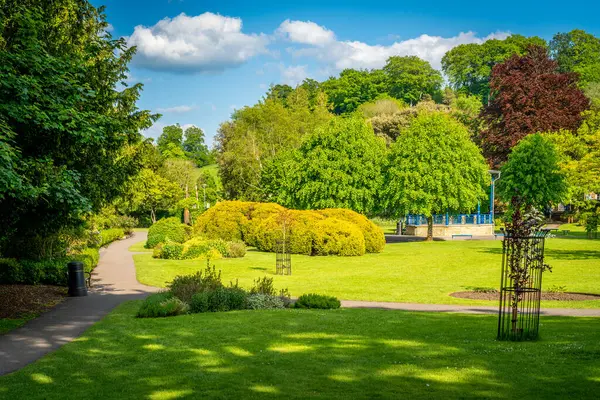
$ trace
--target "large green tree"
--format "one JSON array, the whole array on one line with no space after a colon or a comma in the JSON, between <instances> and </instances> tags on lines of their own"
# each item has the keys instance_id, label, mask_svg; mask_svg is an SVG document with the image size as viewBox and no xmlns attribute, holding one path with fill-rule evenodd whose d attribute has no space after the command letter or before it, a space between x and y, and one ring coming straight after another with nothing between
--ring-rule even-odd
<instances>
[{"instance_id":1,"label":"large green tree","mask_svg":"<svg viewBox=\"0 0 600 400\"><path fill-rule=\"evenodd\" d=\"M415 56L393 56L388 59L386 64L383 69L387 78L387 92L393 97L402 100L408 104L412 105L417 103L427 95L434 97L439 94L443 80L440 72L432 68L428 62Z\"/></svg>"},{"instance_id":2,"label":"large green tree","mask_svg":"<svg viewBox=\"0 0 600 400\"><path fill-rule=\"evenodd\" d=\"M267 161L273 158L283 151L298 148L304 135L312 132L330 118L326 103L325 96L321 93L315 107L311 110L307 92L302 88L298 88L287 96L286 106L279 100L268 98L251 107L245 107L233 113L232 120L221 124L216 140L218 154L219 172L223 186L224 196L229 199L261 200L264 192L260 185L262 170Z\"/></svg>"},{"instance_id":3,"label":"large green tree","mask_svg":"<svg viewBox=\"0 0 600 400\"><path fill-rule=\"evenodd\" d=\"M211 160L210 153L205 143L204 138L205 136L203 130L195 126L191 126L184 131L185 138L182 145L187 157L195 162L196 166L201 167L209 164Z\"/></svg>"},{"instance_id":4,"label":"large green tree","mask_svg":"<svg viewBox=\"0 0 600 400\"><path fill-rule=\"evenodd\" d=\"M340 73L339 77L332 77L322 83L321 87L327 96L332 106L332 111L337 114L348 113L355 111L360 105L374 100L387 92L387 86L385 73L381 70L372 70L374 71L363 70L345 69Z\"/></svg>"},{"instance_id":5,"label":"large green tree","mask_svg":"<svg viewBox=\"0 0 600 400\"><path fill-rule=\"evenodd\" d=\"M136 214L148 214L152 223L156 223L158 211L166 211L174 208L177 202L182 196L182 192L177 184L161 176L149 168L143 168L138 175L131 179L127 186L127 190L122 197L121 205L126 212Z\"/></svg>"},{"instance_id":6,"label":"large green tree","mask_svg":"<svg viewBox=\"0 0 600 400\"><path fill-rule=\"evenodd\" d=\"M600 38L593 35L582 30L574 30L567 33L559 33L554 36L550 43L550 51L552 56L558 63L561 72L575 72L579 74L579 82L581 87L585 87L590 84L600 82Z\"/></svg>"},{"instance_id":7,"label":"large green tree","mask_svg":"<svg viewBox=\"0 0 600 400\"><path fill-rule=\"evenodd\" d=\"M502 200L509 202L515 197L521 199L521 204L527 208L535 208L543 210L552 203L557 203L565 199L568 189L565 177L559 166L559 155L555 147L549 139L540 134L534 134L526 137L512 150L507 161L501 168L501 178L498 183L498 194Z\"/></svg>"},{"instance_id":8,"label":"large green tree","mask_svg":"<svg viewBox=\"0 0 600 400\"><path fill-rule=\"evenodd\" d=\"M127 49L124 38L114 40L106 31L107 24L103 12L84 0L4 0L0 8L0 177L0 251L6 256L38 257L59 255L67 249L55 246L62 230L81 224L85 214L99 209L120 194L125 182L139 170L140 129L148 128L156 116L137 109L136 105L142 86L122 87L134 49Z\"/></svg>"},{"instance_id":9,"label":"large green tree","mask_svg":"<svg viewBox=\"0 0 600 400\"><path fill-rule=\"evenodd\" d=\"M438 112L422 112L412 122L409 128L401 133L401 139L392 145L384 175L384 181L381 192L382 204L388 214L400 217L410 214L422 214L428 217L428 240L432 239L433 214L449 212L470 212L477 206L478 202L486 198L485 186L490 182L486 163L479 149L472 141L466 127L446 113Z\"/></svg>"},{"instance_id":10,"label":"large green tree","mask_svg":"<svg viewBox=\"0 0 600 400\"><path fill-rule=\"evenodd\" d=\"M299 149L277 158L266 169L262 179L268 181L263 186L269 190L267 199L292 208L301 209L346 208L363 213L368 213L375 210L377 203L377 196L381 182L381 170L385 155L385 142L374 135L372 128L359 115L351 117L337 117L304 139Z\"/></svg>"},{"instance_id":11,"label":"large green tree","mask_svg":"<svg viewBox=\"0 0 600 400\"><path fill-rule=\"evenodd\" d=\"M546 42L537 36L528 38L520 35L513 35L503 40L493 39L480 44L465 44L457 46L446 53L442 59L442 69L452 86L456 89L480 97L485 103L488 99L489 93L489 82L493 67L514 55L524 55L529 45L546 46Z\"/></svg>"},{"instance_id":12,"label":"large green tree","mask_svg":"<svg viewBox=\"0 0 600 400\"><path fill-rule=\"evenodd\" d=\"M166 152L171 152L171 153L177 149L182 149L183 137L183 128L178 124L177 124L164 127L162 132L157 141L157 146L161 154L163 154Z\"/></svg>"}]
</instances>

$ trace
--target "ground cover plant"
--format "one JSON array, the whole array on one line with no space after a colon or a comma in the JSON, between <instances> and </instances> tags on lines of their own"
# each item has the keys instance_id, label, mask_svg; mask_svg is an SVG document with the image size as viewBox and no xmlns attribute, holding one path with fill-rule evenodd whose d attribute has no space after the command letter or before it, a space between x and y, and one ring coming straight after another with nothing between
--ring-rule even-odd
<instances>
[{"instance_id":1,"label":"ground cover plant","mask_svg":"<svg viewBox=\"0 0 600 400\"><path fill-rule=\"evenodd\" d=\"M576 399L596 398L600 387L600 332L597 328L598 320L592 318L542 317L543 337L536 343L508 343L494 341L497 319L495 315L467 315L355 309L325 310L267 310L196 314L160 319L142 319L134 317L141 302L130 302L119 307L78 339L41 360L14 373L0 378L0 397L19 398L26 392L28 399L63 400L101 397L106 399L139 398L157 399L194 398L321 398L325 399L372 398L396 398L400 395L413 399L517 398ZM521 363L514 361L518 353Z\"/></svg>"},{"instance_id":2,"label":"ground cover plant","mask_svg":"<svg viewBox=\"0 0 600 400\"><path fill-rule=\"evenodd\" d=\"M292 255L293 272L291 276L275 276L275 254L250 250L244 258L214 260L216 267L222 272L224 282L237 278L241 287L250 288L255 279L266 275L273 278L276 287L287 287L293 297L312 292L327 294L346 300L388 301L451 304L496 305L496 302L449 297L451 293L465 291L469 287L499 288L502 241L458 241L423 242L388 244L385 252L377 254L367 254L362 257L314 257L299 255ZM584 239L571 235L564 237L560 233L546 241L546 262L553 267L553 272L544 274L543 291L555 285L566 286L570 292L591 293L600 294L600 262L600 241ZM163 287L177 275L194 273L205 266L202 261L189 260L177 261L152 259L150 254L134 255L138 281L149 285ZM542 301L542 307L599 308L600 301Z\"/></svg>"}]
</instances>

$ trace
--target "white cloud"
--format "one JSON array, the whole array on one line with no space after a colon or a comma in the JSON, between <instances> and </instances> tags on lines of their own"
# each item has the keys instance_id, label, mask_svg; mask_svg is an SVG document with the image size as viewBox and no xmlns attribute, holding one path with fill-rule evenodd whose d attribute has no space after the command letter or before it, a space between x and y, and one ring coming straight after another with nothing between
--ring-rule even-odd
<instances>
[{"instance_id":1,"label":"white cloud","mask_svg":"<svg viewBox=\"0 0 600 400\"><path fill-rule=\"evenodd\" d=\"M142 135L146 136L144 137L152 138L156 140L162 133L164 127L168 126L169 125L160 122L156 122L149 128L141 131Z\"/></svg>"},{"instance_id":2,"label":"white cloud","mask_svg":"<svg viewBox=\"0 0 600 400\"><path fill-rule=\"evenodd\" d=\"M109 32L109 33L114 31L114 26L112 24L108 23L108 24L104 30L105 32Z\"/></svg>"},{"instance_id":3,"label":"white cloud","mask_svg":"<svg viewBox=\"0 0 600 400\"><path fill-rule=\"evenodd\" d=\"M196 106L182 105L178 106L163 108L157 108L157 112L162 113L185 113L193 110L197 108Z\"/></svg>"},{"instance_id":4,"label":"white cloud","mask_svg":"<svg viewBox=\"0 0 600 400\"><path fill-rule=\"evenodd\" d=\"M302 82L308 75L305 65L298 65L294 66L290 66L286 67L281 66L281 73L283 80L283 82L291 86L295 86Z\"/></svg>"},{"instance_id":5,"label":"white cloud","mask_svg":"<svg viewBox=\"0 0 600 400\"><path fill-rule=\"evenodd\" d=\"M335 34L331 31L311 21L291 21L288 19L283 22L275 32L296 43L306 44L323 47L324 46L335 41Z\"/></svg>"},{"instance_id":6,"label":"white cloud","mask_svg":"<svg viewBox=\"0 0 600 400\"><path fill-rule=\"evenodd\" d=\"M462 44L475 43L481 43L490 39L504 39L510 34L505 32L497 32L484 37L479 37L473 32L462 32L453 37L432 36L424 34L416 38L402 41L396 41L390 45L372 45L358 41L338 41L334 40L326 43L294 50L291 53L296 57L313 57L336 70L341 70L347 68L380 68L384 66L387 59L391 56L405 56L414 55L430 62L433 68L441 69L441 60L445 53L454 47Z\"/></svg>"},{"instance_id":7,"label":"white cloud","mask_svg":"<svg viewBox=\"0 0 600 400\"><path fill-rule=\"evenodd\" d=\"M136 26L132 35L127 39L128 46L137 46L137 53L134 62L139 66L156 70L166 70L184 72L213 72L240 65L258 54L267 52L266 46L270 40L263 34L242 34L242 20L238 18L228 17L207 12L196 16L188 16L183 13L174 18L164 18L152 27Z\"/></svg>"}]
</instances>

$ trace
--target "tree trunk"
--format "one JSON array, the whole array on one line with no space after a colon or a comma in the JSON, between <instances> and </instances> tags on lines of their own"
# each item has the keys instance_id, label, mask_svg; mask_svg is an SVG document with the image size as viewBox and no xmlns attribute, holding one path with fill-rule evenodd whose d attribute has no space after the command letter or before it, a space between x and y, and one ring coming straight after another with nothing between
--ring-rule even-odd
<instances>
[{"instance_id":1,"label":"tree trunk","mask_svg":"<svg viewBox=\"0 0 600 400\"><path fill-rule=\"evenodd\" d=\"M188 208L184 208L183 219L184 224L190 225L190 212ZM188 186L186 182L185 191L185 197L186 199L190 197L189 196Z\"/></svg>"},{"instance_id":2,"label":"tree trunk","mask_svg":"<svg viewBox=\"0 0 600 400\"><path fill-rule=\"evenodd\" d=\"M432 216L428 216L427 218L428 224L427 236L426 241L432 241L433 239L433 218Z\"/></svg>"},{"instance_id":3,"label":"tree trunk","mask_svg":"<svg viewBox=\"0 0 600 400\"><path fill-rule=\"evenodd\" d=\"M154 209L152 209L150 210L151 214L151 219L153 224L156 223L156 215Z\"/></svg>"}]
</instances>

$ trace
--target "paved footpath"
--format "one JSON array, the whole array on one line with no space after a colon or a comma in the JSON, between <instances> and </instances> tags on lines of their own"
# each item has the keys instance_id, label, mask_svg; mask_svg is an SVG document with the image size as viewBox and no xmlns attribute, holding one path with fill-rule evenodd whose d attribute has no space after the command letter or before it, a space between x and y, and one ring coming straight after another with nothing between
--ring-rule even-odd
<instances>
[{"instance_id":1,"label":"paved footpath","mask_svg":"<svg viewBox=\"0 0 600 400\"><path fill-rule=\"evenodd\" d=\"M130 238L112 243L108 248L101 250L100 261L92 276L92 287L88 297L68 298L54 309L29 322L22 327L0 336L0 376L19 369L78 337L88 328L101 319L122 302L130 300L140 299L160 289L143 285L137 282L132 253L127 250L131 245L146 240L147 232L136 232ZM342 301L342 306L349 308L374 308L396 310L434 312L477 313L497 313L497 307L401 303L354 301ZM600 309L543 309L541 315L560 316L600 317Z\"/></svg>"},{"instance_id":2,"label":"paved footpath","mask_svg":"<svg viewBox=\"0 0 600 400\"><path fill-rule=\"evenodd\" d=\"M22 327L0 336L0 376L17 370L51 352L81 335L88 328L101 319L122 302L142 298L159 289L145 286L137 282L132 254L127 249L133 244L146 239L147 232L135 232L133 236L127 239L114 242L101 251L99 263L92 275L92 287L88 296L68 298L52 310L29 322Z\"/></svg>"}]
</instances>

